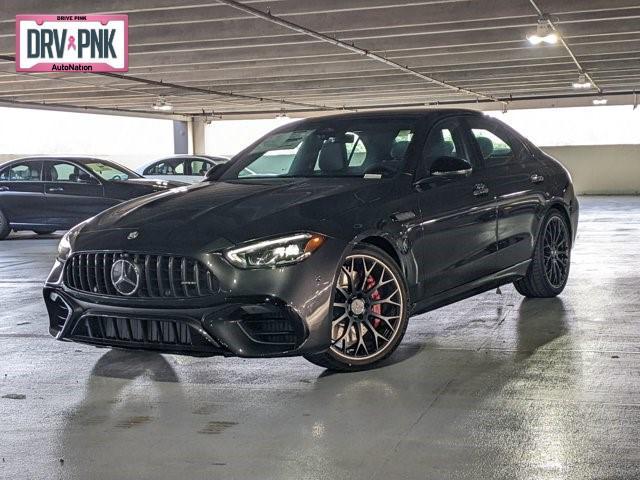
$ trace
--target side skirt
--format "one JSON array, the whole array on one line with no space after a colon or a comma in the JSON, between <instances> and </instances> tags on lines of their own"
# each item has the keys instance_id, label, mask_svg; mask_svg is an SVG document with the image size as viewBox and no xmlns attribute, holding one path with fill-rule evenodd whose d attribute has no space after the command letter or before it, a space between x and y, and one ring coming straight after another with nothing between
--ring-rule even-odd
<instances>
[{"instance_id":1,"label":"side skirt","mask_svg":"<svg viewBox=\"0 0 640 480\"><path fill-rule=\"evenodd\" d=\"M417 303L413 306L411 316L427 312L476 295L505 284L511 283L525 275L532 260L527 260L504 270L495 273L490 276L482 278L431 297Z\"/></svg>"}]
</instances>

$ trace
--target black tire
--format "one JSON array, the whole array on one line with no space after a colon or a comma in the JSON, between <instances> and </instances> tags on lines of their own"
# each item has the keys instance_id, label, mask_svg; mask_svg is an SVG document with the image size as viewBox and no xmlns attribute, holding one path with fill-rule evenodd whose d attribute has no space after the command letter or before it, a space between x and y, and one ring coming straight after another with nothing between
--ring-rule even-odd
<instances>
[{"instance_id":1,"label":"black tire","mask_svg":"<svg viewBox=\"0 0 640 480\"><path fill-rule=\"evenodd\" d=\"M408 324L409 313L408 290L405 279L398 265L388 254L381 249L371 245L359 245L345 257L337 272L332 297L332 346L323 353L305 355L306 359L315 364L334 371L352 372L374 368L393 353L403 338ZM364 303L364 311L357 316L354 305L361 296ZM345 267L353 258L355 263L350 263L352 275L347 276ZM352 332L357 338L357 345L347 344L347 340L352 341ZM341 278L348 278L348 284L340 286ZM354 284L362 284L362 290L358 292L358 288L354 288ZM366 354L358 357L361 345ZM340 339L334 340L336 335L342 339L342 351L340 351ZM362 261L362 267L353 266L358 261ZM355 352L349 355L348 350L354 348ZM350 301L345 292L350 294Z\"/></svg>"},{"instance_id":2,"label":"black tire","mask_svg":"<svg viewBox=\"0 0 640 480\"><path fill-rule=\"evenodd\" d=\"M48 235L53 233L57 230L55 229L37 229L33 230L33 232L39 235Z\"/></svg>"},{"instance_id":3,"label":"black tire","mask_svg":"<svg viewBox=\"0 0 640 480\"><path fill-rule=\"evenodd\" d=\"M554 297L561 293L565 287L568 278L570 267L571 239L570 228L564 215L556 210L551 210L543 220L531 263L527 272L526 276L514 282L514 286L519 293L527 297L536 298L549 298Z\"/></svg>"},{"instance_id":4,"label":"black tire","mask_svg":"<svg viewBox=\"0 0 640 480\"><path fill-rule=\"evenodd\" d=\"M11 226L10 228L9 222L7 218L3 213L4 212L0 211L0 240L4 239L8 236L11 231Z\"/></svg>"}]
</instances>

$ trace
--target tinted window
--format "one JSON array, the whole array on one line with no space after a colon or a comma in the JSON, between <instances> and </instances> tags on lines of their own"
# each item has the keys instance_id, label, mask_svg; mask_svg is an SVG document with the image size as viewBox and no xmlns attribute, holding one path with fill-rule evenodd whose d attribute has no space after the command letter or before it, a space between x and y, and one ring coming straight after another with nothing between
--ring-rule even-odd
<instances>
[{"instance_id":1,"label":"tinted window","mask_svg":"<svg viewBox=\"0 0 640 480\"><path fill-rule=\"evenodd\" d=\"M526 159L527 157L524 145L499 124L481 119L475 119L471 123L471 129L472 135L478 145L478 150L483 158L487 166L493 166L511 163L520 159Z\"/></svg>"},{"instance_id":2,"label":"tinted window","mask_svg":"<svg viewBox=\"0 0 640 480\"><path fill-rule=\"evenodd\" d=\"M456 120L448 120L433 127L428 136L425 146L423 157L423 162L421 170L425 172L429 170L431 165L437 158L445 156L456 157L465 160L471 164L473 164L471 157L465 145L465 129L461 123Z\"/></svg>"},{"instance_id":3,"label":"tinted window","mask_svg":"<svg viewBox=\"0 0 640 480\"><path fill-rule=\"evenodd\" d=\"M0 181L39 181L41 178L41 162L26 162L24 163L20 163L4 169L0 173Z\"/></svg>"}]
</instances>

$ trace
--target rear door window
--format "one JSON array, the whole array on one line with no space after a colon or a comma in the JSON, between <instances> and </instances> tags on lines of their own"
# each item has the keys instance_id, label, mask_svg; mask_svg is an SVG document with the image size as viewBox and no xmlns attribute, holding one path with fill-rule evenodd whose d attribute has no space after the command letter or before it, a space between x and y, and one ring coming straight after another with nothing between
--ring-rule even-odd
<instances>
[{"instance_id":1,"label":"rear door window","mask_svg":"<svg viewBox=\"0 0 640 480\"><path fill-rule=\"evenodd\" d=\"M40 181L41 179L42 162L26 162L22 163L19 163L0 171L0 181L5 182L17 182L36 181Z\"/></svg>"},{"instance_id":2,"label":"rear door window","mask_svg":"<svg viewBox=\"0 0 640 480\"><path fill-rule=\"evenodd\" d=\"M478 118L470 121L470 124L472 136L476 143L478 151L487 167L509 165L518 162L525 162L529 158L528 151L522 142L509 132L508 130L497 123L487 119Z\"/></svg>"}]
</instances>

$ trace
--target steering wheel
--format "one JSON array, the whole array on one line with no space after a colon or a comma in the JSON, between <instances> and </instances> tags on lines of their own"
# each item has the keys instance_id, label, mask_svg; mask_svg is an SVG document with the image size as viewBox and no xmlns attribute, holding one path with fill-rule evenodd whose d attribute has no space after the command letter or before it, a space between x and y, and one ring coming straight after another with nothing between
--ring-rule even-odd
<instances>
[{"instance_id":1,"label":"steering wheel","mask_svg":"<svg viewBox=\"0 0 640 480\"><path fill-rule=\"evenodd\" d=\"M119 175L114 175L111 180L115 181L119 181L122 180L121 176Z\"/></svg>"}]
</instances>

